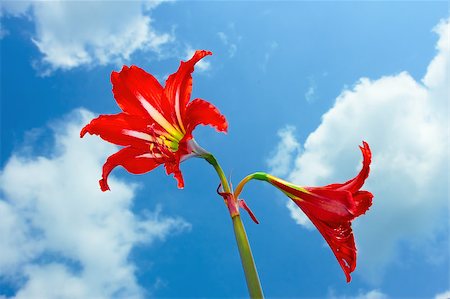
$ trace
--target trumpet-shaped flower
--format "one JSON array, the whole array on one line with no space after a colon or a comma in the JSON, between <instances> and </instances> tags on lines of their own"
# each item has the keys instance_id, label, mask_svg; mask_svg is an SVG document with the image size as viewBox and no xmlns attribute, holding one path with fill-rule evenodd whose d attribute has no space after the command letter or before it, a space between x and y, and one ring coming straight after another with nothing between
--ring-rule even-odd
<instances>
[{"instance_id":1,"label":"trumpet-shaped flower","mask_svg":"<svg viewBox=\"0 0 450 299\"><path fill-rule=\"evenodd\" d=\"M249 176L240 183L235 192L235 196L238 196L241 191L244 184L251 179L256 179L266 181L276 187L288 196L305 214L319 231L327 242L337 259L346 276L347 282L351 280L350 272L353 272L356 266L356 249L353 232L351 226L351 221L366 212L372 204L373 194L367 191L360 190L369 174L371 159L371 152L368 144L364 141L362 146L360 146L363 156L363 167L356 177L344 183L334 184L321 187L301 187L265 173L256 173Z\"/></svg>"},{"instance_id":2,"label":"trumpet-shaped flower","mask_svg":"<svg viewBox=\"0 0 450 299\"><path fill-rule=\"evenodd\" d=\"M150 74L136 66L124 66L120 72L112 72L111 79L115 100L123 112L112 115L101 115L93 120L82 129L80 136L82 137L87 133L98 135L105 140L124 147L116 153L110 156L104 164L100 186L102 191L110 190L106 178L115 167L120 165L132 174L141 174L152 170L161 164L165 166L167 174L173 174L178 183L178 188L183 188L184 182L179 166L180 162L191 156L200 156L206 153L194 140L192 133L197 125L211 125L219 131L226 132L228 127L227 121L217 108L210 103L201 99L190 100L192 88L192 73L197 62L212 52L201 50L196 52L190 60L181 63L178 71L169 76L164 87Z\"/></svg>"}]
</instances>

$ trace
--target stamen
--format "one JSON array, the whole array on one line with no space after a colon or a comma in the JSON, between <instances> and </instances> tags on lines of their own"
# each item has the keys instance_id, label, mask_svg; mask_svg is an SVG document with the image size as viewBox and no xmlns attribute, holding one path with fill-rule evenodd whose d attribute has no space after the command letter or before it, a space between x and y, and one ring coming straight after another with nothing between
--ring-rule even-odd
<instances>
[{"instance_id":1,"label":"stamen","mask_svg":"<svg viewBox=\"0 0 450 299\"><path fill-rule=\"evenodd\" d=\"M154 120L170 134L178 140L178 141L182 139L183 135L179 129L178 130L167 121L161 113L157 110L138 92L136 92L136 96L139 101L144 108Z\"/></svg>"},{"instance_id":2,"label":"stamen","mask_svg":"<svg viewBox=\"0 0 450 299\"><path fill-rule=\"evenodd\" d=\"M176 150L178 150L178 143L177 141L173 141L170 139L166 138L166 136L162 136L157 134L157 131L160 131L154 129L155 124L151 124L153 125L148 126L149 132L153 139L150 145L149 149L151 154L155 157L171 157Z\"/></svg>"}]
</instances>

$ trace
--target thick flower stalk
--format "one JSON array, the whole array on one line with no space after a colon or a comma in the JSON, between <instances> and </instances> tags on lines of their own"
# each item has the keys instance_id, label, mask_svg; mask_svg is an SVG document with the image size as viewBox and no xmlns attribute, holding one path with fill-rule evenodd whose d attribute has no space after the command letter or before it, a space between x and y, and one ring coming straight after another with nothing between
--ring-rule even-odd
<instances>
[{"instance_id":1,"label":"thick flower stalk","mask_svg":"<svg viewBox=\"0 0 450 299\"><path fill-rule=\"evenodd\" d=\"M356 266L356 249L353 232L351 226L351 221L363 214L368 210L372 203L373 194L367 191L360 190L369 174L371 159L371 152L368 144L364 141L361 149L363 156L363 165L361 170L356 177L344 183L327 185L322 187L302 187L288 182L266 173L260 172L249 175L240 182L235 191L234 196L238 198L245 184L249 181L253 179L265 181L271 184L280 190L290 198L305 214L319 231L327 242L337 259L346 276L347 282L350 282L351 278L350 274L353 272Z\"/></svg>"},{"instance_id":2,"label":"thick flower stalk","mask_svg":"<svg viewBox=\"0 0 450 299\"><path fill-rule=\"evenodd\" d=\"M100 185L102 191L110 190L107 181L108 176L113 169L120 165L132 174L142 174L150 171L160 165L164 164L167 174L173 174L178 182L178 187L183 188L185 184L178 164L191 156L201 156L206 153L193 139L192 132L198 124L210 125L222 132L226 132L228 127L227 121L217 108L210 103L201 99L190 100L192 88L192 73L195 65L199 60L213 53L204 51L196 51L190 60L182 62L177 72L169 76L164 87L150 74L135 66L128 67L124 66L120 72L112 72L111 77L114 96L118 105L123 112L112 115L101 115L85 126L80 133L82 138L86 133L98 135L105 140L125 147L108 158L103 167L103 172Z\"/></svg>"}]
</instances>

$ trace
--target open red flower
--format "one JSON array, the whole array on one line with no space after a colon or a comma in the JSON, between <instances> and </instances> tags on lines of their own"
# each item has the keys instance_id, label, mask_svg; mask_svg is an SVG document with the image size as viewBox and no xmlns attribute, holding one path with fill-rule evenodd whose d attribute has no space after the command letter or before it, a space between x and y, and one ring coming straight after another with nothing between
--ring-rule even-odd
<instances>
[{"instance_id":1,"label":"open red flower","mask_svg":"<svg viewBox=\"0 0 450 299\"><path fill-rule=\"evenodd\" d=\"M351 280L350 273L353 272L356 266L356 249L353 232L351 226L351 221L366 212L372 204L373 194L367 191L360 190L369 174L371 159L371 152L368 144L364 141L362 146L360 146L363 156L363 165L362 169L356 177L344 183L338 184L333 184L321 187L301 187L265 173L256 173L248 177L249 178L267 181L279 189L295 202L311 221L322 235L332 250L338 261L346 276L347 282ZM234 195L238 196L243 187L238 187Z\"/></svg>"},{"instance_id":2,"label":"open red flower","mask_svg":"<svg viewBox=\"0 0 450 299\"><path fill-rule=\"evenodd\" d=\"M192 135L194 129L198 124L214 126L218 131L226 132L228 127L227 121L217 108L210 103L201 99L190 100L192 85L192 73L197 62L204 57L213 54L209 51L198 50L189 61L181 62L178 71L169 76L164 87L150 74L136 66L124 66L120 72L112 72L111 79L115 100L123 112L113 115L101 115L93 120L82 129L80 136L82 137L87 133L99 135L102 139L125 147L109 157L104 165L100 186L102 191L110 190L107 181L108 175L115 167L120 165L133 174L141 174L152 170L163 163L168 174L173 174L178 182L178 187L183 189L184 183L179 166L180 162L191 156L206 154L196 143Z\"/></svg>"}]
</instances>

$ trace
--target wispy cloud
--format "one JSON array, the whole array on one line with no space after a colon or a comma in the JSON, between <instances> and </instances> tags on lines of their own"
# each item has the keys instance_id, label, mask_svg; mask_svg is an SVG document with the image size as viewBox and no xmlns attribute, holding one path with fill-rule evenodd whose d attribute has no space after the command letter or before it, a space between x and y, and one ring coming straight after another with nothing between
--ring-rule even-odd
<instances>
[{"instance_id":1,"label":"wispy cloud","mask_svg":"<svg viewBox=\"0 0 450 299\"><path fill-rule=\"evenodd\" d=\"M307 91L306 91L304 96L306 101L309 103L311 103L315 101L316 97L316 91L317 87L314 77L310 76L309 78L308 76L308 81L309 85Z\"/></svg>"},{"instance_id":2,"label":"wispy cloud","mask_svg":"<svg viewBox=\"0 0 450 299\"><path fill-rule=\"evenodd\" d=\"M105 2L96 1L3 1L1 5L3 16L10 15L17 17L26 17L33 20L36 34L31 39L42 54L42 58L35 61L34 65L42 75L48 75L57 69L68 70L84 65L89 66L121 63L129 59L132 54L139 50L150 51L158 55L163 45L174 40L174 36L169 33L163 33L156 31L152 24L152 20L149 13L159 5L162 1L151 1L147 2L135 1L130 2L112 1Z\"/></svg>"},{"instance_id":3,"label":"wispy cloud","mask_svg":"<svg viewBox=\"0 0 450 299\"><path fill-rule=\"evenodd\" d=\"M420 247L425 259L430 250L442 252L429 256L438 256L448 261L448 227L442 224L448 221L448 183L449 143L448 119L449 77L449 24L448 20L438 25L435 30L439 35L437 46L438 53L431 62L423 79L419 83L406 72L373 80L363 78L350 90L346 90L337 98L334 106L323 115L322 122L317 129L308 136L304 145L304 150L296 157L295 168L289 175L290 180L302 185L321 185L346 180L354 176L360 167L360 154L356 146L364 139L370 144L373 152L373 161L371 174L364 188L374 193L374 203L371 209L363 218L355 221L355 232L359 250L358 272L373 283L381 280L383 271L398 253L397 248L400 243L410 245L412 250ZM383 246L378 245L382 237Z\"/></svg>"},{"instance_id":4,"label":"wispy cloud","mask_svg":"<svg viewBox=\"0 0 450 299\"><path fill-rule=\"evenodd\" d=\"M278 135L280 139L276 149L275 149L267 160L267 164L271 173L278 176L283 176L287 174L292 170L293 160L298 154L300 149L300 145L297 140L295 136L295 126L287 126L278 131Z\"/></svg>"},{"instance_id":5,"label":"wispy cloud","mask_svg":"<svg viewBox=\"0 0 450 299\"><path fill-rule=\"evenodd\" d=\"M6 163L0 174L0 236L0 277L3 282L8 282L17 287L16 298L146 298L146 291L139 286L135 274L137 266L128 258L132 248L140 244L149 245L158 240L164 240L167 236L189 229L190 225L180 218L162 216L160 210L135 215L131 209L135 191L135 186L113 177L110 179L115 191L103 193L99 190L98 179L102 165L107 156L118 149L114 146L95 138L79 139L80 127L95 115L85 110L77 110L65 119L58 122L53 126L53 135L55 143L49 156L42 156L30 154L14 154Z\"/></svg>"},{"instance_id":6,"label":"wispy cloud","mask_svg":"<svg viewBox=\"0 0 450 299\"><path fill-rule=\"evenodd\" d=\"M219 38L223 44L224 45L228 47L228 54L230 58L233 58L235 56L237 49L237 44L235 41L231 41L230 37L224 32L218 32L217 34ZM238 37L238 42L240 39L240 37Z\"/></svg>"},{"instance_id":7,"label":"wispy cloud","mask_svg":"<svg viewBox=\"0 0 450 299\"><path fill-rule=\"evenodd\" d=\"M330 299L386 299L390 298L387 295L380 291L376 289L365 292L361 291L356 295L344 296L336 295L333 289L330 291L327 297Z\"/></svg>"},{"instance_id":8,"label":"wispy cloud","mask_svg":"<svg viewBox=\"0 0 450 299\"><path fill-rule=\"evenodd\" d=\"M271 57L274 51L278 48L279 44L275 41L271 41L268 45L267 48L266 53L265 51L264 57L260 65L261 70L264 72L268 71L267 70L267 67Z\"/></svg>"},{"instance_id":9,"label":"wispy cloud","mask_svg":"<svg viewBox=\"0 0 450 299\"><path fill-rule=\"evenodd\" d=\"M266 161L270 173L277 176L283 177L290 174L290 172L294 170L294 159L300 154L301 146L295 135L296 128L293 126L286 126L278 131L278 135L280 139L276 149L274 150ZM310 220L307 217L290 199L285 203L290 212L290 214L297 224L301 225L308 229L313 229L314 227Z\"/></svg>"},{"instance_id":10,"label":"wispy cloud","mask_svg":"<svg viewBox=\"0 0 450 299\"><path fill-rule=\"evenodd\" d=\"M434 298L435 299L449 299L450 297L450 290L449 290L447 291L446 291L442 293L437 294Z\"/></svg>"}]
</instances>

